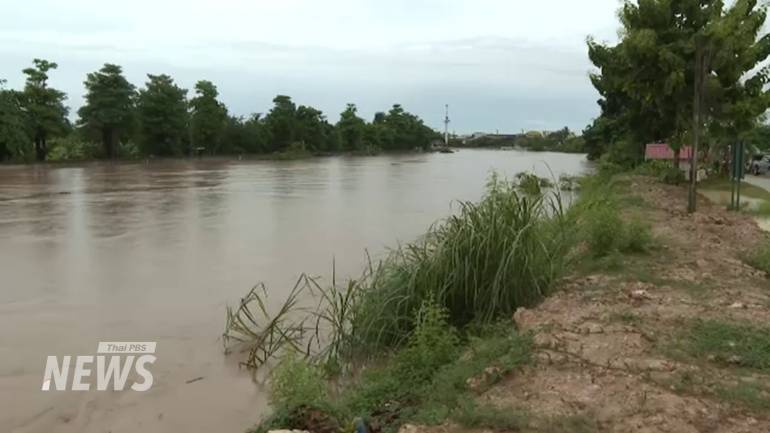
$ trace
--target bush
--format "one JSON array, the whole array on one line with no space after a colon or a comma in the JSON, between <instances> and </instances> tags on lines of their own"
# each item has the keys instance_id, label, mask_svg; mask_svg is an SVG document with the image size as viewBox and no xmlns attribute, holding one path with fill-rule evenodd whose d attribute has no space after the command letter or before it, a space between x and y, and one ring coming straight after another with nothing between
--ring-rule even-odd
<instances>
[{"instance_id":1,"label":"bush","mask_svg":"<svg viewBox=\"0 0 770 433\"><path fill-rule=\"evenodd\" d=\"M623 244L621 250L625 252L638 253L643 253L648 251L653 242L650 225L644 223L638 219L632 219L625 227L625 239Z\"/></svg>"},{"instance_id":2,"label":"bush","mask_svg":"<svg viewBox=\"0 0 770 433\"><path fill-rule=\"evenodd\" d=\"M756 269L763 271L766 275L770 276L770 244L763 244L758 248L747 256L745 260L747 264L748 264Z\"/></svg>"},{"instance_id":3,"label":"bush","mask_svg":"<svg viewBox=\"0 0 770 433\"><path fill-rule=\"evenodd\" d=\"M664 173L665 172L673 167L671 162L662 160L649 160L651 161L646 161L636 167L633 172L637 174L650 176L658 178L661 178Z\"/></svg>"},{"instance_id":4,"label":"bush","mask_svg":"<svg viewBox=\"0 0 770 433\"><path fill-rule=\"evenodd\" d=\"M685 182L685 175L683 171L679 169L673 167L669 167L662 171L659 177L662 182L666 184L673 185L678 185Z\"/></svg>"},{"instance_id":5,"label":"bush","mask_svg":"<svg viewBox=\"0 0 770 433\"><path fill-rule=\"evenodd\" d=\"M604 206L595 208L587 216L587 226L586 230L588 247L596 257L603 257L618 249L622 242L624 235L623 223L617 210L609 204L605 204Z\"/></svg>"},{"instance_id":6,"label":"bush","mask_svg":"<svg viewBox=\"0 0 770 433\"><path fill-rule=\"evenodd\" d=\"M328 401L326 382L319 368L298 355L296 352L290 351L283 358L275 369L270 374L270 401L273 406L281 410L291 410L301 406L324 407Z\"/></svg>"},{"instance_id":7,"label":"bush","mask_svg":"<svg viewBox=\"0 0 770 433\"><path fill-rule=\"evenodd\" d=\"M65 161L79 161L93 159L100 156L101 149L98 144L92 142L81 140L76 134L72 134L66 137L52 139L50 142L50 150L47 156L47 160L56 162Z\"/></svg>"}]
</instances>

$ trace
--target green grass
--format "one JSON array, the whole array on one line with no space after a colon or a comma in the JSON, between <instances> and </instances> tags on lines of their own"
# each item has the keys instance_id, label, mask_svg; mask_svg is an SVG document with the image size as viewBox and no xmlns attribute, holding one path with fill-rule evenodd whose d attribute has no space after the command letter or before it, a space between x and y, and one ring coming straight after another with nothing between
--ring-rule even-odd
<instances>
[{"instance_id":1,"label":"green grass","mask_svg":"<svg viewBox=\"0 0 770 433\"><path fill-rule=\"evenodd\" d=\"M711 178L700 183L700 188L703 190L707 190L723 192L730 192L732 189L731 181L726 178ZM746 197L770 201L770 191L760 187L750 184L746 182L742 182L741 187L741 194Z\"/></svg>"},{"instance_id":2,"label":"green grass","mask_svg":"<svg viewBox=\"0 0 770 433\"><path fill-rule=\"evenodd\" d=\"M740 383L728 386L721 385L716 389L716 396L725 401L741 405L758 412L765 413L770 410L770 388L756 383L744 382L738 382Z\"/></svg>"},{"instance_id":3,"label":"green grass","mask_svg":"<svg viewBox=\"0 0 770 433\"><path fill-rule=\"evenodd\" d=\"M744 261L749 265L766 273L765 274L770 276L770 243L764 243L754 250L750 252L745 256Z\"/></svg>"},{"instance_id":4,"label":"green grass","mask_svg":"<svg viewBox=\"0 0 770 433\"><path fill-rule=\"evenodd\" d=\"M722 365L730 365L765 371L770 370L770 328L753 326L748 324L738 324L709 320L695 323L684 340L685 349L692 355L704 359L710 359Z\"/></svg>"}]
</instances>

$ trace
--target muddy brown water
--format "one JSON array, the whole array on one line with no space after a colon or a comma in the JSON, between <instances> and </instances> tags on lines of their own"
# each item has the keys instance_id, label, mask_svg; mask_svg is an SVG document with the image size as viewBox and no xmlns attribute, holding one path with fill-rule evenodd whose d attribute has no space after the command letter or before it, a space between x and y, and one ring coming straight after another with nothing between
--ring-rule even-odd
<instances>
[{"instance_id":1,"label":"muddy brown water","mask_svg":"<svg viewBox=\"0 0 770 433\"><path fill-rule=\"evenodd\" d=\"M256 282L264 281L276 303L284 296L302 271L328 276L334 257L338 274L358 275L366 249L376 256L397 243L415 239L434 221L451 213L453 199L478 200L491 169L510 175L533 168L541 175L577 174L588 169L583 155L479 150L464 150L452 155L430 154L351 158L341 157L285 162L208 160L153 161L149 163L93 163L75 166L0 166L0 432L242 432L256 421L266 409L266 394L235 361L223 356L219 337L223 329L225 305L234 303ZM47 355L95 355L98 341L157 341L156 362L150 367L155 383L149 391L40 391Z\"/></svg>"}]
</instances>

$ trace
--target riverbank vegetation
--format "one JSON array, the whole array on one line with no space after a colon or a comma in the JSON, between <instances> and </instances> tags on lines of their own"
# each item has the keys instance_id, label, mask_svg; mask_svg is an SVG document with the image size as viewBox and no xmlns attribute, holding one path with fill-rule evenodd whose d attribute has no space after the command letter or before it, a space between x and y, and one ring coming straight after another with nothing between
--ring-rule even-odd
<instances>
[{"instance_id":1,"label":"riverbank vegetation","mask_svg":"<svg viewBox=\"0 0 770 433\"><path fill-rule=\"evenodd\" d=\"M580 180L583 197L568 210L563 206L561 193L547 186L533 194L522 191L518 182L491 176L484 199L477 203L461 203L457 214L435 225L419 240L397 248L376 264L371 258L362 278L324 287L319 280L303 276L277 314L268 314L267 290L252 291L236 308L228 310L225 341L229 350L246 353L245 365L254 369L278 364L270 375L274 413L260 425L259 430L279 427L331 432L316 424L342 426L360 416L377 431L391 431L406 422L434 424L450 419L470 427L515 428L522 425L572 426L572 421L533 419L526 413L511 413L475 403L472 396L487 389L515 370L531 363L531 338L507 323L519 308L533 307L554 291L556 282L582 261L610 254L646 253L652 241L648 226L624 222L619 215L621 202L616 198L616 184L607 177ZM299 299L306 295L319 301L310 308L299 307Z\"/></svg>"},{"instance_id":2,"label":"riverbank vegetation","mask_svg":"<svg viewBox=\"0 0 770 433\"><path fill-rule=\"evenodd\" d=\"M269 112L242 117L232 115L221 101L217 87L212 82L204 80L196 82L193 96L188 99L188 90L180 87L168 74L148 74L144 87L139 89L126 79L120 66L106 63L100 70L88 74L85 81L85 103L77 112L78 118L74 123L70 121L65 94L49 85L49 77L59 66L55 63L35 58L32 67L24 70L27 80L23 90L5 89L5 80L0 80L0 160L17 162L152 157L172 157L196 155L237 155L256 154L285 159L340 152L374 154L383 151L428 149L441 135L424 124L423 120L396 104L386 112L378 112L370 122L360 117L355 104L347 104L336 123L331 123L325 114L310 106L298 105L287 95L277 95Z\"/></svg>"}]
</instances>

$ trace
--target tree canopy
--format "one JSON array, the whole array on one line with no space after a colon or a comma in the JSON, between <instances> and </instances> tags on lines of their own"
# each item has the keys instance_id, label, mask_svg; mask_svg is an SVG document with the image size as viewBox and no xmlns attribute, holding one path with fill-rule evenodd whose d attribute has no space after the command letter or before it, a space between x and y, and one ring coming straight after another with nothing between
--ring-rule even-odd
<instances>
[{"instance_id":1,"label":"tree canopy","mask_svg":"<svg viewBox=\"0 0 770 433\"><path fill-rule=\"evenodd\" d=\"M186 96L188 90L178 87L170 76L164 74L158 75L148 74L148 80L144 89L140 90L138 100L137 109L140 128L140 141L143 152L148 155L175 156L183 155L186 151L184 145L187 134L188 116Z\"/></svg>"},{"instance_id":2,"label":"tree canopy","mask_svg":"<svg viewBox=\"0 0 770 433\"><path fill-rule=\"evenodd\" d=\"M67 118L68 110L64 103L66 99L65 93L48 86L49 71L54 70L59 66L55 63L40 59L33 59L34 67L24 69L22 72L27 76L25 86L21 98L22 106L26 114L25 118L34 143L35 151L37 160L41 161L45 160L48 150L47 143L50 138L62 135L67 132L69 125Z\"/></svg>"},{"instance_id":3,"label":"tree canopy","mask_svg":"<svg viewBox=\"0 0 770 433\"><path fill-rule=\"evenodd\" d=\"M98 136L102 143L105 156L109 158L116 156L116 145L120 140L122 135L130 131L134 122L134 108L136 97L136 89L123 75L121 66L106 63L99 71L88 74L84 84L86 89L85 104L77 111L80 118L79 125Z\"/></svg>"},{"instance_id":4,"label":"tree canopy","mask_svg":"<svg viewBox=\"0 0 770 433\"><path fill-rule=\"evenodd\" d=\"M714 144L723 143L750 129L768 106L768 97L763 84L767 82L767 69L754 70L770 53L768 36L758 37L766 16L766 9L754 0L738 0L728 9L720 0L641 0L637 3L626 0L619 13L622 26L620 43L610 46L588 39L589 57L598 70L590 79L602 98L598 101L602 113L583 133L591 159L606 153L631 161L641 158L644 144L665 140L675 149L690 142L693 119L696 67L696 54L703 53L706 65L704 102L706 114L705 122Z\"/></svg>"},{"instance_id":5,"label":"tree canopy","mask_svg":"<svg viewBox=\"0 0 770 433\"><path fill-rule=\"evenodd\" d=\"M191 115L190 124L191 134L191 139L193 147L206 149L207 152L213 155L221 151L223 144L224 133L227 126L228 116L226 107L217 99L219 95L217 88L212 82L203 80L198 82L195 86L195 90L196 96L190 101Z\"/></svg>"}]
</instances>

